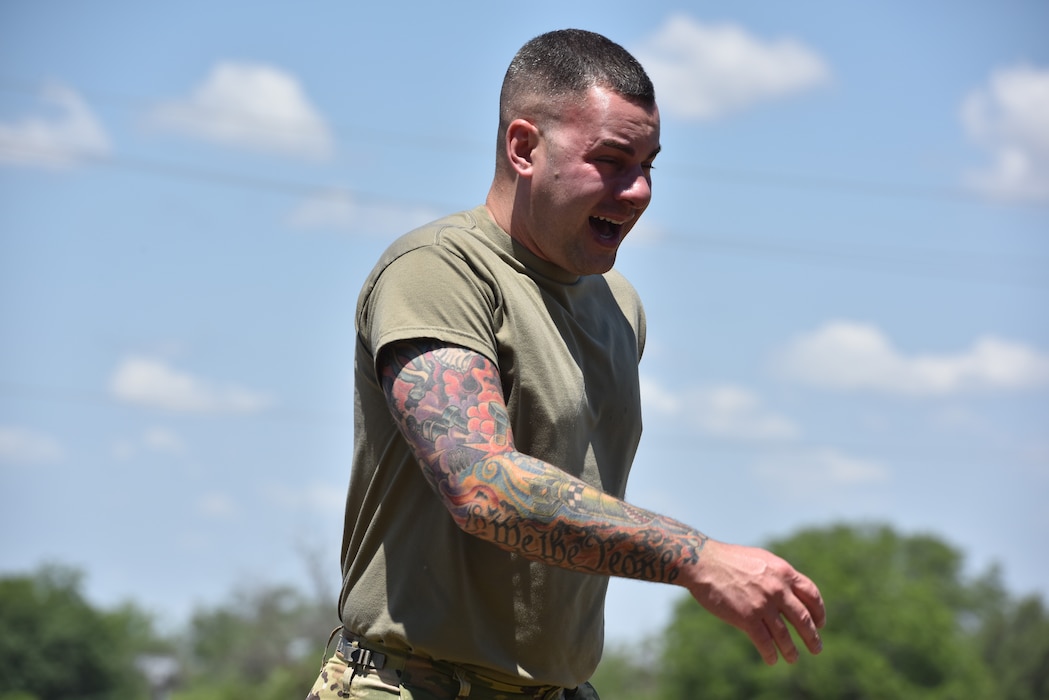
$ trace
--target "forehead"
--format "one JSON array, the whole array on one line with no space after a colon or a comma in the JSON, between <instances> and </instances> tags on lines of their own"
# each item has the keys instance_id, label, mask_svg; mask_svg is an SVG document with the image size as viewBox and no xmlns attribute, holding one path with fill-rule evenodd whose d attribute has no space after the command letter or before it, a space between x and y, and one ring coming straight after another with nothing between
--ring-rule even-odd
<instances>
[{"instance_id":1,"label":"forehead","mask_svg":"<svg viewBox=\"0 0 1049 700\"><path fill-rule=\"evenodd\" d=\"M577 147L590 148L602 145L610 145L635 152L642 158L649 157L659 150L660 123L658 110L655 106L645 107L610 90L600 87L593 87L581 99L565 105L556 127L564 137L572 139Z\"/></svg>"}]
</instances>

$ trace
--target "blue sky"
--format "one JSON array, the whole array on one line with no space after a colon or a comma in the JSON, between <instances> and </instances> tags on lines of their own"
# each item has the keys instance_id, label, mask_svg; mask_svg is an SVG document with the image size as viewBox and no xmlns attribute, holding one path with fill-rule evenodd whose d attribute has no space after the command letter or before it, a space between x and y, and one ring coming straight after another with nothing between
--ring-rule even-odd
<instances>
[{"instance_id":1,"label":"blue sky","mask_svg":"<svg viewBox=\"0 0 1049 700\"><path fill-rule=\"evenodd\" d=\"M0 572L19 572L54 560L84 568L90 595L104 605L131 598L171 622L257 582L336 585L343 498L351 454L353 311L359 285L385 244L416 223L482 202L492 174L498 82L517 47L537 33L570 25L602 32L634 51L653 75L663 116L663 152L656 163L653 204L622 249L618 265L644 296L650 339L642 367L646 429L627 498L689 522L718 539L754 545L808 526L873 521L942 537L964 552L971 573L997 562L1013 592L1049 594L1049 275L1049 6L1043 2L709 3L538 2L523 9L496 3L177 3L160 9L129 2L6 2L0 13ZM658 629L680 589L617 581L609 597L608 626L613 639Z\"/></svg>"}]
</instances>

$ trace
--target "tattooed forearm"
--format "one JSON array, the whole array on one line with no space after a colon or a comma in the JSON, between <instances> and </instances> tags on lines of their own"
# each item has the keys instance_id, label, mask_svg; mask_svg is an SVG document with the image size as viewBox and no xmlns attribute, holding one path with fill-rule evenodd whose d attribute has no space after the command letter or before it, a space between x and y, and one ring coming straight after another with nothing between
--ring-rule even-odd
<instances>
[{"instance_id":1,"label":"tattooed forearm","mask_svg":"<svg viewBox=\"0 0 1049 700\"><path fill-rule=\"evenodd\" d=\"M545 463L517 452L508 452L484 460L469 471L458 475L462 502L459 518L464 529L498 545L537 560L575 570L671 583L677 578L682 565L696 562L706 540L705 536L678 522L626 504Z\"/></svg>"},{"instance_id":2,"label":"tattooed forearm","mask_svg":"<svg viewBox=\"0 0 1049 700\"><path fill-rule=\"evenodd\" d=\"M501 547L539 561L579 571L673 583L683 565L697 561L707 537L679 522L632 506L606 494L559 469L515 450L497 371L490 361L472 351L424 342L399 344L380 359L383 383L392 412L423 467L426 476L462 529Z\"/></svg>"}]
</instances>

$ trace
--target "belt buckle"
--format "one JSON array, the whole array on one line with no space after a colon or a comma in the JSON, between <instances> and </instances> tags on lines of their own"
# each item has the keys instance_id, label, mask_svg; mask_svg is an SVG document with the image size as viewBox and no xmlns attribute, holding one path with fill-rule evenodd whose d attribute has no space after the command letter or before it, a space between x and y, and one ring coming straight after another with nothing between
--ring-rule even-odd
<instances>
[{"instance_id":1,"label":"belt buckle","mask_svg":"<svg viewBox=\"0 0 1049 700\"><path fill-rule=\"evenodd\" d=\"M342 652L349 663L353 665L356 670L369 669L380 670L384 668L386 664L386 654L370 650L362 647L356 642L351 641L343 637L338 647L338 651Z\"/></svg>"},{"instance_id":2,"label":"belt buckle","mask_svg":"<svg viewBox=\"0 0 1049 700\"><path fill-rule=\"evenodd\" d=\"M360 647L354 647L350 652L348 659L357 667L369 668L376 670L380 670L384 668L386 660L385 654Z\"/></svg>"}]
</instances>

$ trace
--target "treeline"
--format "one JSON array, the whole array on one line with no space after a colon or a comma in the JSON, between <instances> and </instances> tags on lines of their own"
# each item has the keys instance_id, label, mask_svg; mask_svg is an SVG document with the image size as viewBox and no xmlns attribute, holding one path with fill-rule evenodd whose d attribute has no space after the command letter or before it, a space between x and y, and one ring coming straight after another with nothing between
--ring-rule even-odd
<instances>
[{"instance_id":1,"label":"treeline","mask_svg":"<svg viewBox=\"0 0 1049 700\"><path fill-rule=\"evenodd\" d=\"M30 575L0 579L0 700L283 700L304 698L316 678L328 634L336 624L333 600L304 595L293 588L278 586L235 592L225 604L196 611L182 630L167 634L159 633L154 618L130 603L112 611L93 607L82 595L82 573L68 568L49 565Z\"/></svg>"},{"instance_id":2,"label":"treeline","mask_svg":"<svg viewBox=\"0 0 1049 700\"><path fill-rule=\"evenodd\" d=\"M1000 581L1000 572L992 570L973 580L965 580L962 553L931 535L904 536L885 526L842 526L807 530L767 545L813 579L821 587L827 610L827 626L822 632L823 652L815 658L804 653L795 665L765 666L746 636L714 618L689 599L681 599L667 628L657 640L607 651L596 679L604 700L946 700L1049 700L1049 617L1041 597L1010 598Z\"/></svg>"},{"instance_id":3,"label":"treeline","mask_svg":"<svg viewBox=\"0 0 1049 700\"><path fill-rule=\"evenodd\" d=\"M803 531L767 545L816 580L824 594L829 612L822 655L767 668L743 634L712 617L685 595L662 634L609 649L593 681L605 700L1049 700L1049 614L1039 596L1011 597L994 569L970 581L963 573L964 555L936 537L902 535L887 526L840 526ZM151 616L132 604L104 611L83 598L81 572L53 565L26 575L0 579L0 700L285 700L305 697L320 665L325 640L336 623L329 595L308 595L284 586L237 592L223 605L197 611L181 630L161 634Z\"/></svg>"}]
</instances>

